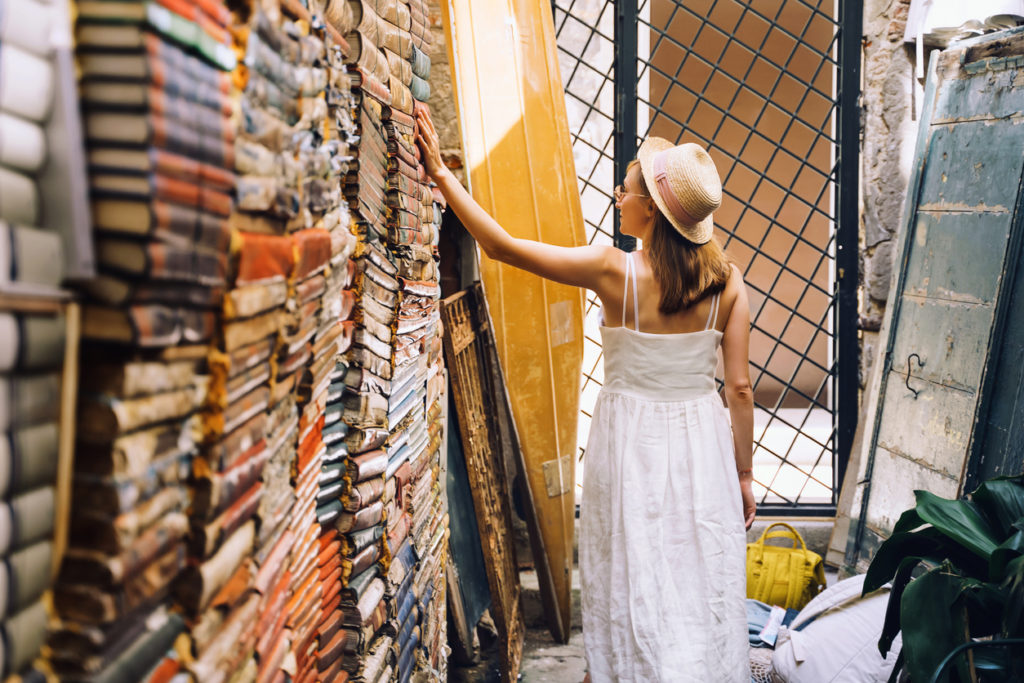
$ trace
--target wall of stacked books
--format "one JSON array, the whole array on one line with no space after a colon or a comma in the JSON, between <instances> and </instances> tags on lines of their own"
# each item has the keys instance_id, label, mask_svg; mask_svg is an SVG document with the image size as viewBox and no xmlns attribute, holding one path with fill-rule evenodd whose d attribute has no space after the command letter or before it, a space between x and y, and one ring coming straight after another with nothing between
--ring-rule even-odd
<instances>
[{"instance_id":1,"label":"wall of stacked books","mask_svg":"<svg viewBox=\"0 0 1024 683\"><path fill-rule=\"evenodd\" d=\"M437 246L443 199L425 175L413 137L414 114L430 94L430 37L425 0L249 0L81 0L72 4L96 274L75 281L83 303L69 538L55 584L45 646L46 612L32 622L37 641L8 662L27 667L43 645L41 662L66 681L167 681L182 673L200 681L404 681L446 679L445 572L448 526L440 457L446 400L440 324ZM59 348L27 359L0 354L0 372L43 369L60 362ZM51 480L20 472L3 491L54 497ZM38 586L6 606L9 620L32 608L46 584L37 570ZM0 551L29 552L47 533L25 532ZM0 333L13 324L42 340L45 327L0 315ZM21 427L0 410L0 429Z\"/></svg>"},{"instance_id":2,"label":"wall of stacked books","mask_svg":"<svg viewBox=\"0 0 1024 683\"><path fill-rule=\"evenodd\" d=\"M74 413L78 308L62 285L67 276L89 273L90 249L68 249L76 243L73 203L84 206L84 186L81 154L67 154L68 140L79 135L70 48L70 26L63 6L32 0L12 0L0 6L0 675L6 680L39 680L46 674L39 657L46 640L54 574L66 538L72 444L68 437Z\"/></svg>"}]
</instances>

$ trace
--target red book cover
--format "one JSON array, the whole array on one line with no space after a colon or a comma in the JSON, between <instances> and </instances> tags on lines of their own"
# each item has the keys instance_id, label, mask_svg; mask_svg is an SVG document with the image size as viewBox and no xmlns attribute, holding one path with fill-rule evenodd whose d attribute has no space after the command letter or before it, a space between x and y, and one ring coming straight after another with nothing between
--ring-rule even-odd
<instances>
[{"instance_id":1,"label":"red book cover","mask_svg":"<svg viewBox=\"0 0 1024 683\"><path fill-rule=\"evenodd\" d=\"M320 270L329 262L331 255L331 240L329 231L321 229L308 229L294 233L292 237L295 243L296 251L296 261L293 272L294 280L301 282Z\"/></svg>"},{"instance_id":2,"label":"red book cover","mask_svg":"<svg viewBox=\"0 0 1024 683\"><path fill-rule=\"evenodd\" d=\"M235 281L238 286L257 283L266 280L287 279L294 267L295 257L292 247L292 238L285 236L264 235L252 233L239 233L241 238L238 253L237 271Z\"/></svg>"}]
</instances>

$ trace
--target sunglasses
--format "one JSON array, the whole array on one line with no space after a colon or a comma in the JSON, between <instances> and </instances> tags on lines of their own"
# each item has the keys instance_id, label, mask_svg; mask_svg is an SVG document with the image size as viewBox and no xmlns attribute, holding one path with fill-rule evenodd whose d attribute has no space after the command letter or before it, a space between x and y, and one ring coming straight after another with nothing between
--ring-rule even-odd
<instances>
[{"instance_id":1,"label":"sunglasses","mask_svg":"<svg viewBox=\"0 0 1024 683\"><path fill-rule=\"evenodd\" d=\"M614 187L613 191L613 195L616 202L621 201L622 197L630 196L647 197L647 195L640 193L634 193L626 192L624 185L621 184Z\"/></svg>"}]
</instances>

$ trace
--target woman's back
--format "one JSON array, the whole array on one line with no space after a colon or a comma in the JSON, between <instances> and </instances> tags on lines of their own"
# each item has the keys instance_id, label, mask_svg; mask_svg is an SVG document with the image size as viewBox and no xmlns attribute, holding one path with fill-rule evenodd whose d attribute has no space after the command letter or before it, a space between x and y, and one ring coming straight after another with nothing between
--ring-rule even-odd
<instances>
[{"instance_id":1,"label":"woman's back","mask_svg":"<svg viewBox=\"0 0 1024 683\"><path fill-rule=\"evenodd\" d=\"M620 326L602 326L604 361L604 391L631 395L654 401L685 401L713 394L716 390L714 376L717 365L717 350L722 338L720 329L721 293L708 296L689 309L669 316L657 312L657 293L641 287L636 267L642 259L634 252L625 255L623 309L619 318ZM668 327L670 331L649 331L643 324L644 314L662 330ZM703 320L696 324L694 318L703 313ZM635 300L640 302L639 315L634 306ZM647 286L653 288L651 281Z\"/></svg>"},{"instance_id":2,"label":"woman's back","mask_svg":"<svg viewBox=\"0 0 1024 683\"><path fill-rule=\"evenodd\" d=\"M641 251L627 253L623 261L623 271L620 281L627 285L613 295L604 300L604 327L610 328L622 325L651 334L677 334L703 331L707 326L709 315L713 318L713 327L722 333L736 298L735 291L727 285L716 301L714 294L706 296L689 307L668 315L660 312L661 287ZM628 267L635 275L638 297L640 303L637 320L630 274L626 272ZM712 311L712 306L717 306L717 311ZM633 264L626 266L631 258Z\"/></svg>"}]
</instances>

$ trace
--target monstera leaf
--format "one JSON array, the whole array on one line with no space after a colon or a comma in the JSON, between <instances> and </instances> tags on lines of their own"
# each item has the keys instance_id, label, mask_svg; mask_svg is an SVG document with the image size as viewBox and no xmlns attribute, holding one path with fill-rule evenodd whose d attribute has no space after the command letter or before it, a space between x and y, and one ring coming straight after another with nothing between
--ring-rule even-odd
<instances>
[{"instance_id":1,"label":"monstera leaf","mask_svg":"<svg viewBox=\"0 0 1024 683\"><path fill-rule=\"evenodd\" d=\"M868 570L863 589L865 595L892 581L892 591L878 647L885 657L897 633L903 632L901 659L913 681L928 681L945 657L956 647L975 638L1024 636L1024 476L998 478L985 482L966 500L948 500L926 491L915 491L916 507L903 513L894 528L893 534L880 546ZM970 681L969 660L979 670L986 670L986 680L1014 680L1024 664L1024 653L997 649L959 657L942 680Z\"/></svg>"}]
</instances>

